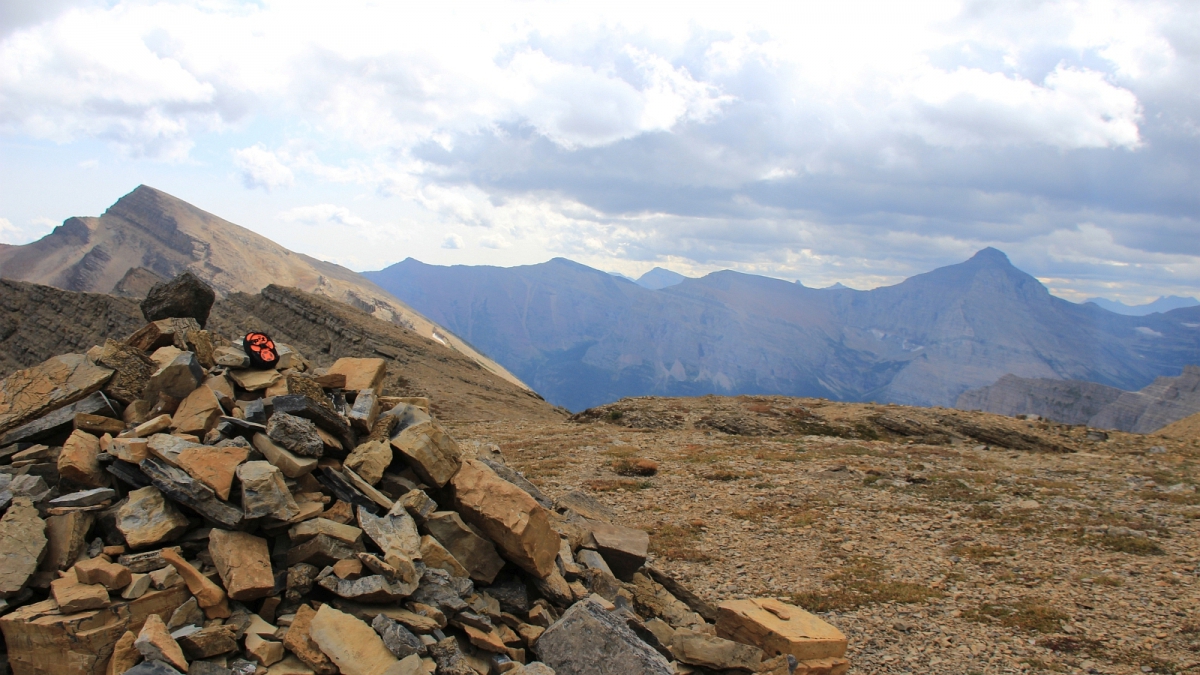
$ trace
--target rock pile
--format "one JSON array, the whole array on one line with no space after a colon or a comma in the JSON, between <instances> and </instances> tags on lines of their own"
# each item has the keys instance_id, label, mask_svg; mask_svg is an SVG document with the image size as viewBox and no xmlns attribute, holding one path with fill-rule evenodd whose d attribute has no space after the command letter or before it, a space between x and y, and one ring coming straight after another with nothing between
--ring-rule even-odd
<instances>
[{"instance_id":1,"label":"rock pile","mask_svg":"<svg viewBox=\"0 0 1200 675\"><path fill-rule=\"evenodd\" d=\"M606 507L580 492L552 501L505 463L499 452L461 449L429 413L428 400L386 396L384 359L343 359L321 370L281 343L276 369L251 370L243 348L201 328L213 300L191 277L156 288L158 299L144 310L150 323L123 342L109 341L83 355L63 355L0 381L0 624L6 643L0 670L22 675L337 675L575 675L707 673L837 674L848 671L845 636L806 611L768 599L733 601L714 608L647 563L648 535L620 525Z\"/></svg>"}]
</instances>

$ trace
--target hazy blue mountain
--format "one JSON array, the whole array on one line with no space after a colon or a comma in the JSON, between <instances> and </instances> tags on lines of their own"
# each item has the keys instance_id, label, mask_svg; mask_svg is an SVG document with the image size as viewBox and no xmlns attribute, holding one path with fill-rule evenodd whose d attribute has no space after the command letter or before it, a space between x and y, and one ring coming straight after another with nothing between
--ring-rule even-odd
<instances>
[{"instance_id":1,"label":"hazy blue mountain","mask_svg":"<svg viewBox=\"0 0 1200 675\"><path fill-rule=\"evenodd\" d=\"M1086 301L1097 305L1106 310L1120 314L1131 316L1143 316L1159 312L1164 312L1176 309L1198 306L1200 302L1195 297L1163 296L1151 302L1141 305L1128 305L1122 302L1099 297L1092 298Z\"/></svg>"},{"instance_id":2,"label":"hazy blue mountain","mask_svg":"<svg viewBox=\"0 0 1200 675\"><path fill-rule=\"evenodd\" d=\"M410 259L365 276L498 361L552 402L576 411L625 396L763 393L952 406L963 391L991 384L1010 372L1020 377L1085 380L1128 390L1142 389L1160 375L1177 375L1186 364L1200 362L1200 307L1141 317L1129 317L1053 297L1039 281L1014 267L1002 252L985 248L969 260L870 291L815 289L776 279L723 271L654 291L565 259L512 268L429 265Z\"/></svg>"},{"instance_id":3,"label":"hazy blue mountain","mask_svg":"<svg viewBox=\"0 0 1200 675\"><path fill-rule=\"evenodd\" d=\"M638 285L651 290L659 290L679 284L688 278L678 273L660 267L656 267L641 276L635 281Z\"/></svg>"}]
</instances>

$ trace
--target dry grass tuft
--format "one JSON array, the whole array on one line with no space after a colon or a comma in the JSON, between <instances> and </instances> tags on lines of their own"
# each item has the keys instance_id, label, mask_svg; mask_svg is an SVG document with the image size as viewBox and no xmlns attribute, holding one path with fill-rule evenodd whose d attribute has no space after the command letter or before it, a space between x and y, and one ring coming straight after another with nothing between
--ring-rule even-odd
<instances>
[{"instance_id":1,"label":"dry grass tuft","mask_svg":"<svg viewBox=\"0 0 1200 675\"><path fill-rule=\"evenodd\" d=\"M1001 604L983 603L979 608L965 612L963 617L983 623L998 623L1003 626L1030 632L1051 633L1060 631L1062 622L1071 617L1059 609L1032 598L1024 598L1010 604Z\"/></svg>"}]
</instances>

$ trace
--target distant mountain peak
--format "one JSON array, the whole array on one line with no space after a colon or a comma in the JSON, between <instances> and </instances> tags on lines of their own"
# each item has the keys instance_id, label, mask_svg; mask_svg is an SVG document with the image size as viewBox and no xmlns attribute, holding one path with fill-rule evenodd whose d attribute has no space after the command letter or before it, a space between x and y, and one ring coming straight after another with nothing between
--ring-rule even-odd
<instances>
[{"instance_id":1,"label":"distant mountain peak","mask_svg":"<svg viewBox=\"0 0 1200 675\"><path fill-rule=\"evenodd\" d=\"M967 262L1001 265L1008 267L1013 266L1007 255L1003 252L993 247L986 247L978 252L973 256Z\"/></svg>"},{"instance_id":2,"label":"distant mountain peak","mask_svg":"<svg viewBox=\"0 0 1200 675\"><path fill-rule=\"evenodd\" d=\"M659 267L655 267L638 278L635 283L651 290L659 290L679 284L688 278L681 274Z\"/></svg>"}]
</instances>

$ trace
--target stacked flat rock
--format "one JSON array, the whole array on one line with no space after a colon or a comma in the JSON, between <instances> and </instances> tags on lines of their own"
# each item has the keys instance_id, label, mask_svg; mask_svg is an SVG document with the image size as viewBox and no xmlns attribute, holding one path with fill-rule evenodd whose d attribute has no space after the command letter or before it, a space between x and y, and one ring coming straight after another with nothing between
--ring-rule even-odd
<instances>
[{"instance_id":1,"label":"stacked flat rock","mask_svg":"<svg viewBox=\"0 0 1200 675\"><path fill-rule=\"evenodd\" d=\"M656 675L769 672L775 675L837 674L847 672L846 639L838 630L801 609L769 599L737 600L714 608L647 563L649 539L583 492L551 499L491 452L480 458L461 448L429 412L427 400L388 396L385 359L345 357L318 369L285 344L276 370L250 371L237 343L203 330L213 293L190 275L159 287L144 307L151 323L120 343L112 339L82 355L63 355L0 381L0 437L17 440L0 449L0 618L8 668L15 675L502 675Z\"/></svg>"}]
</instances>

